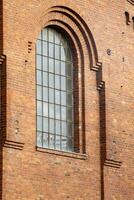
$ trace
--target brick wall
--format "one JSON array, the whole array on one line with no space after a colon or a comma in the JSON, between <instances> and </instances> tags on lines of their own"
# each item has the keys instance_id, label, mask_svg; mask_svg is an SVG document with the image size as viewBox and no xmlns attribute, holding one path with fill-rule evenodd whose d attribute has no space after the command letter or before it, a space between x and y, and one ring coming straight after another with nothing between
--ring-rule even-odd
<instances>
[{"instance_id":1,"label":"brick wall","mask_svg":"<svg viewBox=\"0 0 134 200\"><path fill-rule=\"evenodd\" d=\"M134 6L127 1L123 0L114 1L104 0L85 0L81 1L59 0L55 1L51 0L21 0L15 1L3 0L3 29L2 34L3 42L1 55L6 55L6 60L3 69L6 73L6 83L3 82L6 92L3 100L6 101L6 116L5 120L6 128L3 132L3 148L1 148L1 155L3 174L1 177L2 200L64 200L68 199L73 200L128 200L133 199L133 182L132 178L133 172L133 143L134 117L133 110L134 106L133 101L134 90L133 55L134 41L133 37L134 33L132 18L134 15ZM66 153L36 148L36 104L35 99L36 95L35 86L35 43L41 29L49 24L56 25L61 27L70 34L78 53L79 73L80 81L83 69L84 83L84 97L79 93L80 100L79 104L80 108L80 120L82 125L83 117L81 113L83 113L85 119L83 128L79 126L80 136L85 138L85 143L80 144L85 146L84 154ZM130 24L126 25L125 11L130 12ZM67 6L69 10L60 6ZM83 66L81 61L82 57L84 61ZM83 86L79 84L79 89ZM59 6L54 9L53 6Z\"/></svg>"}]
</instances>

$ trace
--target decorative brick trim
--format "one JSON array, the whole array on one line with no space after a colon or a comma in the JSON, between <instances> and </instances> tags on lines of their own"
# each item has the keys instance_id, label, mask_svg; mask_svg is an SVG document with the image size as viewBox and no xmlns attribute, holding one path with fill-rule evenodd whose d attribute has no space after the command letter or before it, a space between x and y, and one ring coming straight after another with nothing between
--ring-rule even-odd
<instances>
[{"instance_id":1,"label":"decorative brick trim","mask_svg":"<svg viewBox=\"0 0 134 200\"><path fill-rule=\"evenodd\" d=\"M134 5L134 0L126 0L133 5Z\"/></svg>"},{"instance_id":2,"label":"decorative brick trim","mask_svg":"<svg viewBox=\"0 0 134 200\"><path fill-rule=\"evenodd\" d=\"M1 66L4 62L6 58L6 55L2 55L4 54L0 55L0 64Z\"/></svg>"},{"instance_id":3,"label":"decorative brick trim","mask_svg":"<svg viewBox=\"0 0 134 200\"><path fill-rule=\"evenodd\" d=\"M113 160L106 159L104 165L109 167L116 168L120 168L122 164L122 162Z\"/></svg>"},{"instance_id":4,"label":"decorative brick trim","mask_svg":"<svg viewBox=\"0 0 134 200\"><path fill-rule=\"evenodd\" d=\"M22 150L24 146L24 143L18 142L7 140L5 140L3 144L3 147L10 148L18 150Z\"/></svg>"}]
</instances>

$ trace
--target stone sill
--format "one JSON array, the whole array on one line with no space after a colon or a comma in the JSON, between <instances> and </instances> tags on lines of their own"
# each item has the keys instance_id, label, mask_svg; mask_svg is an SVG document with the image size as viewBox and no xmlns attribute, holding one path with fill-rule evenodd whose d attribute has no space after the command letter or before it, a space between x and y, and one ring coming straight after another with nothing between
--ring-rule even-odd
<instances>
[{"instance_id":1,"label":"stone sill","mask_svg":"<svg viewBox=\"0 0 134 200\"><path fill-rule=\"evenodd\" d=\"M60 156L73 158L77 159L86 160L88 158L87 154L84 154L72 152L66 152L58 150L51 149L39 147L36 147L36 150L39 152L51 154Z\"/></svg>"}]
</instances>

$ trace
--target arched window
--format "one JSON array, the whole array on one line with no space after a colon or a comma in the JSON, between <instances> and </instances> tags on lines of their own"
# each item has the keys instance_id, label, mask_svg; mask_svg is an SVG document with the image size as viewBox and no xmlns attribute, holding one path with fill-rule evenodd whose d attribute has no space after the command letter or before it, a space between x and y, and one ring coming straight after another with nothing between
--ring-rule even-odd
<instances>
[{"instance_id":1,"label":"arched window","mask_svg":"<svg viewBox=\"0 0 134 200\"><path fill-rule=\"evenodd\" d=\"M67 41L62 34L55 29L47 27L42 30L36 44L36 71L37 105L37 146L40 147L53 149L65 151L74 151L74 124L73 120L74 116L73 109L74 105L73 96L73 65L70 47Z\"/></svg>"}]
</instances>

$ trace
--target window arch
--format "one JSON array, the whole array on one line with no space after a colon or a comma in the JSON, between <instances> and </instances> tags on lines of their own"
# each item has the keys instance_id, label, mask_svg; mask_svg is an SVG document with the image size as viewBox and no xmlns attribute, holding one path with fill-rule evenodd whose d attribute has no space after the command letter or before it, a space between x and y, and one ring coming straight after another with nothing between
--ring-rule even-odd
<instances>
[{"instance_id":1,"label":"window arch","mask_svg":"<svg viewBox=\"0 0 134 200\"><path fill-rule=\"evenodd\" d=\"M59 32L55 29L49 27L43 28L37 40L36 47L36 89L37 105L37 146L40 147L53 149L65 151L75 151L74 142L75 144L74 137L74 106L73 83L73 64L70 46L64 36Z\"/></svg>"}]
</instances>

